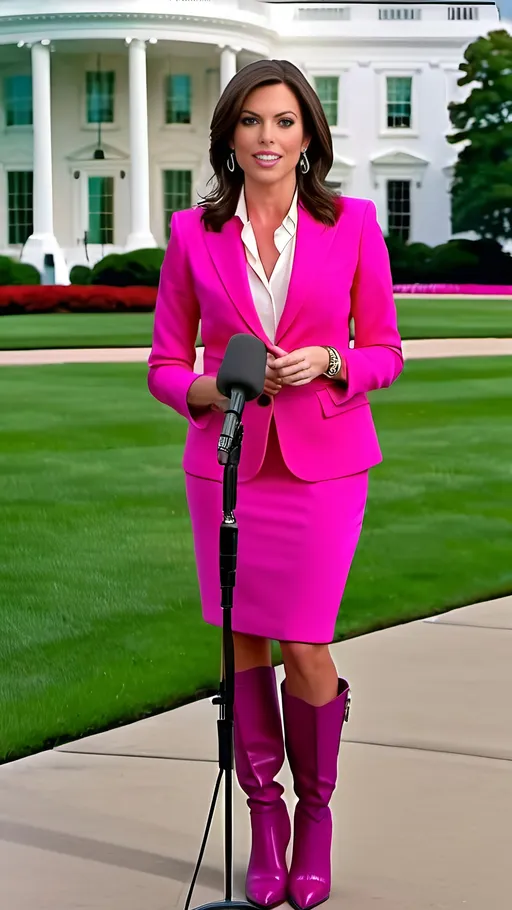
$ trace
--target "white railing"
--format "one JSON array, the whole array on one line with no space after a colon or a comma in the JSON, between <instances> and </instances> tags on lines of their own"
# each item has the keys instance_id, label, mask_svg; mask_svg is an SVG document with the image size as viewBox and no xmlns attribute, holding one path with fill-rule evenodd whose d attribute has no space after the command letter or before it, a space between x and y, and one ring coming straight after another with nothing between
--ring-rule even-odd
<instances>
[{"instance_id":1,"label":"white railing","mask_svg":"<svg viewBox=\"0 0 512 910\"><path fill-rule=\"evenodd\" d=\"M413 7L381 7L378 11L379 20L388 20L392 21L405 20L420 20L422 17L422 12L421 8Z\"/></svg>"},{"instance_id":2,"label":"white railing","mask_svg":"<svg viewBox=\"0 0 512 910\"><path fill-rule=\"evenodd\" d=\"M301 7L295 11L295 19L301 21L345 21L350 19L351 11L349 6L343 6L337 7L331 6L329 7Z\"/></svg>"},{"instance_id":3,"label":"white railing","mask_svg":"<svg viewBox=\"0 0 512 910\"><path fill-rule=\"evenodd\" d=\"M476 20L479 18L479 7L467 6L448 7L448 19L451 20L461 21Z\"/></svg>"}]
</instances>

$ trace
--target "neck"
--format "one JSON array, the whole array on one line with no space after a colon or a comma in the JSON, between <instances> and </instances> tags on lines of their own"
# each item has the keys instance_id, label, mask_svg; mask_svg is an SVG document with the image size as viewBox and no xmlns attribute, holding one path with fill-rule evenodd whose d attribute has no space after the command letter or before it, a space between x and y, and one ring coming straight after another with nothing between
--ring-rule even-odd
<instances>
[{"instance_id":1,"label":"neck","mask_svg":"<svg viewBox=\"0 0 512 910\"><path fill-rule=\"evenodd\" d=\"M289 211L296 188L295 172L291 172L290 178L269 186L264 186L249 179L245 181L244 186L245 198L248 216L250 221L262 225L281 223Z\"/></svg>"}]
</instances>

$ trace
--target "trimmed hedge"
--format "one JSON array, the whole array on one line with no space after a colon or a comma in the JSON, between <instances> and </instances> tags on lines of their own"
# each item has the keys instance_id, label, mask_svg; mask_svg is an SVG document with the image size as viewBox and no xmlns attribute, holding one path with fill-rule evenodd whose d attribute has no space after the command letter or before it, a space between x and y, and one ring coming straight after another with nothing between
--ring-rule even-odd
<instances>
[{"instance_id":1,"label":"trimmed hedge","mask_svg":"<svg viewBox=\"0 0 512 910\"><path fill-rule=\"evenodd\" d=\"M37 269L30 264L22 263L9 257L4 256L0 256L0 286L11 285L21 286L26 285L33 286L40 285L41 277Z\"/></svg>"},{"instance_id":2,"label":"trimmed hedge","mask_svg":"<svg viewBox=\"0 0 512 910\"><path fill-rule=\"evenodd\" d=\"M79 313L104 312L149 312L155 309L157 288L149 287L126 287L59 285L29 287L11 286L0 286L0 316L27 313L44 313L53 312L58 313L75 312Z\"/></svg>"},{"instance_id":3,"label":"trimmed hedge","mask_svg":"<svg viewBox=\"0 0 512 910\"><path fill-rule=\"evenodd\" d=\"M134 286L157 287L159 282L161 268L165 253L164 249L156 248L137 250L122 254L112 254L108 255L97 263L92 270L91 277L91 284L96 285L123 287Z\"/></svg>"},{"instance_id":4,"label":"trimmed hedge","mask_svg":"<svg viewBox=\"0 0 512 910\"><path fill-rule=\"evenodd\" d=\"M394 285L402 285L413 284L512 285L512 256L505 252L497 242L486 240L469 240L455 239L434 247L419 243L404 244L400 239L390 236L385 239L389 250Z\"/></svg>"},{"instance_id":5,"label":"trimmed hedge","mask_svg":"<svg viewBox=\"0 0 512 910\"><path fill-rule=\"evenodd\" d=\"M73 285L83 286L91 284L92 275L92 271L88 266L82 265L76 265L71 268L69 275L70 283Z\"/></svg>"}]
</instances>

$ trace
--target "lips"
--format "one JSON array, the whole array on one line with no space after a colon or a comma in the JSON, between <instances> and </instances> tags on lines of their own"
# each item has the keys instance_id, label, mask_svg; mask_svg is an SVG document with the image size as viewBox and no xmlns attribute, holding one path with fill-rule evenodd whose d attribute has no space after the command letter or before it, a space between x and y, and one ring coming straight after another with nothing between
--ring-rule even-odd
<instances>
[{"instance_id":1,"label":"lips","mask_svg":"<svg viewBox=\"0 0 512 910\"><path fill-rule=\"evenodd\" d=\"M261 160L266 161L275 161L279 160L282 156L271 153L258 153L252 156L258 160L261 161ZM260 157L261 154L265 157Z\"/></svg>"}]
</instances>

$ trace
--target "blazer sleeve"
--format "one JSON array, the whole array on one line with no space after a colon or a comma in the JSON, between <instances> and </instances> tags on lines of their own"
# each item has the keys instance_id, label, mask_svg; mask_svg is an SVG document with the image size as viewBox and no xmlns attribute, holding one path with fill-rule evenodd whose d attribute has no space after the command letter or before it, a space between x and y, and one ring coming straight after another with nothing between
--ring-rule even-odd
<instances>
[{"instance_id":1,"label":"blazer sleeve","mask_svg":"<svg viewBox=\"0 0 512 910\"><path fill-rule=\"evenodd\" d=\"M209 411L190 410L187 401L188 389L201 374L194 372L196 353L195 345L199 327L200 309L193 287L186 247L186 234L183 230L183 223L179 212L172 215L170 238L162 265L155 309L152 346L148 361L148 388L152 395L159 401L169 406L197 427L202 427L208 422L210 415Z\"/></svg>"},{"instance_id":2,"label":"blazer sleeve","mask_svg":"<svg viewBox=\"0 0 512 910\"><path fill-rule=\"evenodd\" d=\"M355 326L354 347L340 351L346 362L347 399L356 394L390 386L398 377L404 368L401 341L397 325L397 315L393 292L393 287L388 250L378 222L374 203L369 201L364 214L360 242L359 259L351 291L351 312Z\"/></svg>"}]
</instances>

